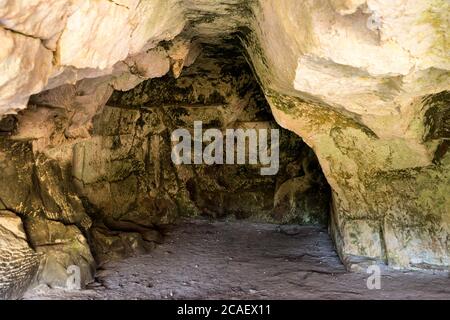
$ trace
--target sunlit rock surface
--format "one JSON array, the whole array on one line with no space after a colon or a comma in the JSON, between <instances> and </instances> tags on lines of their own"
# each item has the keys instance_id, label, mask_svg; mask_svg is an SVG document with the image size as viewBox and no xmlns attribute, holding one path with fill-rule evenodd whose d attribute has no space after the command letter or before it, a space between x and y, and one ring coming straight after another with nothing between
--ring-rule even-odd
<instances>
[{"instance_id":1,"label":"sunlit rock surface","mask_svg":"<svg viewBox=\"0 0 450 320\"><path fill-rule=\"evenodd\" d=\"M449 4L443 1L368 1L360 6L351 7L350 2L306 1L299 2L283 1L274 3L267 1L261 4L262 15L257 17L256 36L251 37L249 51L277 121L283 126L299 134L315 151L333 191L332 233L344 261L351 263L355 256L364 256L400 267L448 266L450 261L448 240L450 207L449 198L449 157L447 153L449 96L448 58L448 45L444 29L448 27ZM279 52L284 52L284 60L279 58Z\"/></svg>"},{"instance_id":2,"label":"sunlit rock surface","mask_svg":"<svg viewBox=\"0 0 450 320\"><path fill-rule=\"evenodd\" d=\"M450 137L449 112L450 64L448 38L450 3L445 0L410 1L406 0L230 0L222 1L144 0L51 0L14 1L0 0L0 115L19 114L2 119L0 124L2 169L7 174L0 184L0 205L22 218L25 226L34 224L33 219L43 218L62 222L53 229L77 227L77 241L70 239L63 240L65 257L52 263L61 269L81 257L88 257L84 274L89 279L92 268L85 239L92 223L86 199L90 196L77 190L74 180L97 179L87 171L72 171L81 147L99 153L98 141L92 137L97 119L115 90L130 90L148 79L166 76L178 78L198 58L204 46L222 47L229 40L242 47L279 125L296 133L314 150L333 193L330 229L341 257L348 267L357 270L357 262L367 259L386 263L397 268L447 268L450 264L450 156L447 151ZM292 198L292 187L304 188L308 183L292 181L277 192L275 207L283 211L283 199ZM142 232L126 239L106 231L95 237L115 241L120 248L133 247ZM24 276L22 288L29 283L28 276ZM39 245L28 252L41 251ZM11 295L20 295L20 287ZM51 283L61 280L45 278ZM30 267L30 278L36 271Z\"/></svg>"}]
</instances>

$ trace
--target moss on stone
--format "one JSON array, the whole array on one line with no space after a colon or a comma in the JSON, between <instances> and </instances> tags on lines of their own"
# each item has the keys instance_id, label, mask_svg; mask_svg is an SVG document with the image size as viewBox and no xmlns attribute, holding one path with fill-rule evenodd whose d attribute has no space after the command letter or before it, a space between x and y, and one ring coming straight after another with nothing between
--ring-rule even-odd
<instances>
[{"instance_id":1,"label":"moss on stone","mask_svg":"<svg viewBox=\"0 0 450 320\"><path fill-rule=\"evenodd\" d=\"M449 62L450 60L448 53L450 51L448 30L450 29L450 3L445 0L432 0L429 8L425 11L422 14L418 21L418 24L429 24L434 28L435 34L433 45L430 46L430 53L435 55L442 59L446 62Z\"/></svg>"}]
</instances>

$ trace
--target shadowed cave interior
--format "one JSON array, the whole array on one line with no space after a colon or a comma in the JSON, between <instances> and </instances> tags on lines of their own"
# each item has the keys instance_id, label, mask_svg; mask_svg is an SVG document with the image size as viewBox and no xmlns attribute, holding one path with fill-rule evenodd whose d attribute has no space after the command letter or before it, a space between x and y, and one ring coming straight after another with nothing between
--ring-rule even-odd
<instances>
[{"instance_id":1,"label":"shadowed cave interior","mask_svg":"<svg viewBox=\"0 0 450 320\"><path fill-rule=\"evenodd\" d=\"M445 48L445 6L438 1L418 2L316 0L288 1L255 0L193 1L178 0L100 1L60 1L61 7L49 5L49 1L17 1L0 8L0 37L5 45L0 52L0 299L266 299L449 298L448 273L450 245L449 190L450 186L448 60ZM243 130L250 134L279 130L279 143L271 138L268 148L279 147L279 161L275 175L261 175L267 164L250 164L251 153L246 149L244 164L176 164L172 152L177 145L172 136L181 129L191 137L193 147L199 140L194 126L201 121L203 130L224 136L224 160L231 154L226 146L229 130ZM381 288L370 288L367 271L373 266L382 271ZM205 151L212 145L205 138L200 145ZM400 19L396 11L409 13ZM263 146L259 135L257 147Z\"/></svg>"},{"instance_id":2,"label":"shadowed cave interior","mask_svg":"<svg viewBox=\"0 0 450 320\"><path fill-rule=\"evenodd\" d=\"M66 149L50 148L52 153L60 153L61 161L50 160L42 153L32 155L28 139L10 139L9 136L19 136L29 120L44 112L54 125L51 139L58 142L71 139L64 130L69 116L67 110L57 107L73 87L63 86L30 97L30 108L18 116L8 116L2 122L1 148L10 154L10 164L16 170L6 170L6 179L15 180L20 174L32 178L18 187L22 189L18 194L13 188L1 191L5 207L9 209L8 199L22 200L32 208L37 200L41 208L28 215L20 214L30 244L40 257L39 271L31 283L63 288L67 285L67 266L75 265L80 267L82 287L94 281L95 269L107 263L150 252L159 244L163 243L166 230L181 218L206 218L210 220L235 221L240 220L257 223L315 226L325 229L329 216L330 190L314 152L294 133L280 127L275 121L265 98L236 40L230 40L220 46L204 43L202 51L193 64L185 68L177 77L172 73L145 81L128 91L114 91L103 109L93 119L88 138L70 145L73 153L69 161L63 160ZM203 129L214 128L224 132L228 129L279 129L279 167L276 175L261 175L262 164L248 164L249 143L246 139L246 164L209 164L175 165L171 158L171 133L178 128L185 128L192 132L194 121L202 121ZM58 211L65 206L74 217L52 216L52 211ZM77 96L89 95L90 88L79 84L76 90ZM2 294L10 297L16 294L13 287ZM2 212L2 217L8 218L7 209Z\"/></svg>"},{"instance_id":3,"label":"shadowed cave interior","mask_svg":"<svg viewBox=\"0 0 450 320\"><path fill-rule=\"evenodd\" d=\"M82 104L85 96L91 99L93 84L89 82L58 87L31 97L29 109L18 115L4 118L1 126L4 181L20 181L16 189L2 190L2 219L14 219L14 213L22 219L27 242L36 253L25 253L22 258L28 262L10 274L12 283L22 276L26 287L10 286L3 290L3 297L20 297L26 290L25 299L50 299L197 298L212 297L297 298L382 297L365 290L365 278L361 275L348 276L328 235L331 192L314 152L294 133L278 126L258 82L237 41L231 39L221 44L203 44L200 55L179 74L170 73L164 76L147 80L128 90L114 91L102 109L94 115L87 137L72 140L67 126L80 116L60 107L74 94ZM262 164L248 164L250 143L246 142L246 164L174 164L170 154L175 144L170 135L177 129L186 128L194 138L194 121L202 121L202 130L217 129L224 133L228 129L279 129L279 169L275 175L261 175ZM435 292L427 292L432 297L440 297L442 283L431 275L409 277L395 273L389 286L393 297L405 292L415 298L414 286L429 281L437 281ZM42 141L22 138L39 116L52 123L50 141L44 141L44 152L32 152ZM79 268L82 291L66 291L70 265ZM14 201L20 201L25 213L13 212ZM347 292L345 286L352 286L355 292ZM162 276L160 269L171 265ZM187 285L179 286L181 277ZM306 280L297 285L298 277ZM34 269L35 277L27 276ZM136 67L135 74L143 72Z\"/></svg>"}]
</instances>

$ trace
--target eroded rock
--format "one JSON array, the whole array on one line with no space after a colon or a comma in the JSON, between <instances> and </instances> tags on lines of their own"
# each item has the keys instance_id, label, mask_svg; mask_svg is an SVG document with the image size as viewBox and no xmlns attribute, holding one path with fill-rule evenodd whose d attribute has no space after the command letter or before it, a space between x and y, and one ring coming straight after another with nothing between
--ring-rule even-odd
<instances>
[{"instance_id":1,"label":"eroded rock","mask_svg":"<svg viewBox=\"0 0 450 320\"><path fill-rule=\"evenodd\" d=\"M0 299L19 299L32 283L37 273L40 261L39 256L28 244L26 235L24 231L21 219L12 212L5 210L0 210Z\"/></svg>"},{"instance_id":2,"label":"eroded rock","mask_svg":"<svg viewBox=\"0 0 450 320\"><path fill-rule=\"evenodd\" d=\"M42 260L36 281L40 284L45 284L53 287L68 288L67 282L70 275L71 275L69 267L73 266L80 271L79 285L84 288L86 284L93 281L94 274L96 266L88 244L86 239L78 228L74 225L64 225L63 223L46 219L36 218L31 218L26 220L26 228L30 235L30 241L37 252L42 255Z\"/></svg>"},{"instance_id":3,"label":"eroded rock","mask_svg":"<svg viewBox=\"0 0 450 320\"><path fill-rule=\"evenodd\" d=\"M409 1L403 0L265 0L185 1L181 0L117 1L54 0L12 1L0 0L0 115L28 108L16 116L17 124L2 120L0 127L0 196L2 209L11 211L27 219L50 219L69 226L74 237L90 229L91 218L98 229L107 228L97 239L114 239L118 248L139 248L145 231L127 229L128 234L115 229L112 236L105 224L111 216L110 227L120 229L124 220L151 229L154 224L172 222L181 209L192 214L204 212L217 217L225 214L216 204L227 207L237 215L246 216L236 204L247 203L246 211L270 212L273 197L277 214L285 219L304 211L320 212L326 208L303 199L314 188L324 186L323 182L307 172L308 165L297 163L288 157L297 155L295 149L285 153L285 170L277 181L262 181L242 170L242 180L237 181L219 170L174 168L167 155L169 131L198 117L215 126L245 125L261 118L251 111L259 106L246 92L251 91L246 78L256 76L277 123L298 135L313 149L332 191L333 202L330 228L341 257L350 266L363 257L401 268L447 268L449 264L449 212L448 97L450 64L447 39L449 4L444 0ZM216 45L216 62L230 59L225 48L241 44L254 73L236 77L236 63L226 72L212 60L201 60L200 51ZM61 259L55 258L60 282L66 261L77 260L75 250L67 249ZM224 185L240 190L240 194L223 194ZM314 214L302 216L301 221L323 221ZM251 188L257 182L272 186L262 191ZM216 106L195 111L185 104ZM81 240L80 252L87 255L86 245ZM99 242L101 253L107 247ZM201 68L192 64L199 59ZM221 74L215 79L207 74Z\"/></svg>"}]
</instances>

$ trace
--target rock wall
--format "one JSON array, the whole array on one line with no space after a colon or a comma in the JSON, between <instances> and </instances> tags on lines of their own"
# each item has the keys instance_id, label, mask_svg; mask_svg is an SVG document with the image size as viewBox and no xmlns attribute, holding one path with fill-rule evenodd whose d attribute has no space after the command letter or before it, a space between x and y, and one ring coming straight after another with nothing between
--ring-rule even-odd
<instances>
[{"instance_id":1,"label":"rock wall","mask_svg":"<svg viewBox=\"0 0 450 320\"><path fill-rule=\"evenodd\" d=\"M448 27L449 3L444 1L339 1L262 1L255 11L254 33L246 35L249 52L277 121L283 126L297 133L314 149L333 191L332 233L342 258L352 268L361 256L401 268L447 268L449 264L449 217L450 211L447 143L449 123L449 60L446 36L442 31Z\"/></svg>"},{"instance_id":2,"label":"rock wall","mask_svg":"<svg viewBox=\"0 0 450 320\"><path fill-rule=\"evenodd\" d=\"M0 195L5 208L17 211L22 219L27 233L22 242L32 257L40 257L35 269L29 270L22 282L23 289L33 283L46 284L53 287L66 287L70 266L79 266L82 285L92 280L96 265L117 259L146 252L162 241L165 228L179 217L205 215L214 218L229 217L273 222L326 225L329 215L330 192L315 155L299 137L277 125L244 57L230 45L227 49L205 48L196 61L176 79L173 74L143 82L134 89L123 92L100 87L89 88L90 81L81 81L73 86L67 85L33 96L31 100L35 106L5 120L2 142L5 162L1 172L5 178ZM279 146L280 150L279 174L272 176L261 176L259 165L175 165L171 159L172 146L171 133L180 127L193 131L193 122L201 120L205 128L216 128L225 133L228 128L271 128L281 130ZM88 121L74 124L77 114L71 107L82 103L96 111ZM21 292L6 282L7 289L20 296ZM8 262L13 258L6 256L1 258Z\"/></svg>"},{"instance_id":3,"label":"rock wall","mask_svg":"<svg viewBox=\"0 0 450 320\"><path fill-rule=\"evenodd\" d=\"M5 298L19 297L29 286L37 282L65 287L68 276L66 269L73 264L81 268L83 277L83 284L92 280L95 269L95 263L85 236L81 231L87 232L91 224L91 219L86 214L80 200L71 189L72 184L59 164L54 160L48 158L42 153L33 153L32 144L28 141L14 141L3 136L0 140L0 155L2 162L0 169L2 180L0 191L1 209L0 230L2 234L0 252L1 265L0 272L1 286L0 297Z\"/></svg>"},{"instance_id":4,"label":"rock wall","mask_svg":"<svg viewBox=\"0 0 450 320\"><path fill-rule=\"evenodd\" d=\"M0 111L4 116L28 108L25 112L0 120L0 135L7 136L14 132L14 141L2 139L2 165L6 173L0 184L2 207L23 219L26 230L43 217L61 223L51 227L54 232L41 234L35 241L37 248L46 247L44 238L59 234L59 229L75 225L85 239L90 220L86 203L89 193L80 197L70 182L73 147L77 156L87 149L97 151L104 138L91 138L96 118L115 90L129 90L146 80L170 73L176 78L197 59L204 46L224 47L230 39L239 39L278 124L296 133L314 150L333 193L331 231L343 261L351 268L363 258L380 261L399 268L448 268L450 261L449 140L449 76L450 62L448 53L449 3L445 0L301 0L208 1L158 0L51 0L1 0L0 6ZM60 239L67 249L67 259L74 259L70 251L75 247L71 239ZM110 160L123 157L120 148L108 155ZM81 176L97 184L98 172ZM279 195L288 194L292 187L287 184ZM116 241L134 246L134 239ZM114 146L113 136L104 140ZM139 163L125 161L130 168ZM76 244L85 247L83 239Z\"/></svg>"},{"instance_id":5,"label":"rock wall","mask_svg":"<svg viewBox=\"0 0 450 320\"><path fill-rule=\"evenodd\" d=\"M274 206L284 222L326 224L328 213L328 194L327 185L312 151L295 135L281 128L275 123L268 106L246 62L240 53L232 48L226 49L222 47L219 54L216 48L206 48L191 67L185 69L178 79L168 76L147 81L128 92L117 91L108 102L106 115L94 121L94 128L99 128L103 136L110 134L103 131L109 126L121 132L118 145L123 141L139 141L136 137L151 137L140 147L143 151L131 152L139 157L139 169L148 175L145 184L151 185L152 194L164 195L168 199L173 199L181 214L189 212L220 217L231 214L239 218L257 218L268 221L274 221L272 217ZM213 128L221 130L225 138L227 129L273 128L281 130L279 147L280 151L280 169L275 176L261 176L260 171L261 165L172 165L170 135L178 128L187 128L194 138L194 121L202 121L203 130ZM139 128L133 139L125 137L124 124L133 133ZM115 172L109 169L101 170L97 169L93 172ZM121 169L121 173L128 177L128 170ZM121 111L121 115L117 115L119 108L129 108ZM209 144L204 140L204 147Z\"/></svg>"},{"instance_id":6,"label":"rock wall","mask_svg":"<svg viewBox=\"0 0 450 320\"><path fill-rule=\"evenodd\" d=\"M33 278L37 271L39 266L39 255L29 247L22 223L21 219L12 212L5 210L0 210L0 262L0 299L15 299L21 296L32 282Z\"/></svg>"}]
</instances>

